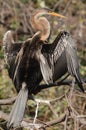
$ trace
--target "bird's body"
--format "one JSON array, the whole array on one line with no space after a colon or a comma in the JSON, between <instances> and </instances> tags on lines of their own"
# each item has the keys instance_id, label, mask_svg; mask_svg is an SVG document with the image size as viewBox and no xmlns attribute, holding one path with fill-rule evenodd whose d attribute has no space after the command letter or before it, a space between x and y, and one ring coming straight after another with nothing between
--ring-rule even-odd
<instances>
[{"instance_id":1,"label":"bird's body","mask_svg":"<svg viewBox=\"0 0 86 130\"><path fill-rule=\"evenodd\" d=\"M75 45L75 44L69 33L68 33L64 31L60 33L52 44L47 44L46 41L50 34L50 26L48 21L43 17L41 19L40 15L46 14L46 10L38 10L38 11L32 14L31 23L32 21L33 29L37 30L35 35L30 39L24 42L20 43L18 43L14 42L13 37L12 31L8 31L5 35L3 40L6 59L7 62L9 75L12 80L13 81L16 88L19 93L13 108L9 117L8 123L8 127L17 127L21 122L24 114L25 106L27 100L29 95L34 94L35 94L42 79L44 80L46 84L54 83L67 72L68 72L73 76L74 76L78 83L81 90L84 91L82 85L82 84L79 73L79 69L76 52Z\"/></svg>"}]
</instances>

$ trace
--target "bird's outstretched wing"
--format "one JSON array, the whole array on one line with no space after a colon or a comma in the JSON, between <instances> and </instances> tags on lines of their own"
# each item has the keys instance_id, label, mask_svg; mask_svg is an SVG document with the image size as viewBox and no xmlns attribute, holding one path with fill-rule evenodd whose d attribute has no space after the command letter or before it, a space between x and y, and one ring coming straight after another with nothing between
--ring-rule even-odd
<instances>
[{"instance_id":1,"label":"bird's outstretched wing","mask_svg":"<svg viewBox=\"0 0 86 130\"><path fill-rule=\"evenodd\" d=\"M15 42L14 39L14 35L16 35L15 31L12 31L11 30L7 31L4 35L3 40L3 47L5 58L7 64L10 77L13 78L13 75L15 74L13 74L15 70L15 60L17 55L21 48L22 44L21 42Z\"/></svg>"},{"instance_id":2,"label":"bird's outstretched wing","mask_svg":"<svg viewBox=\"0 0 86 130\"><path fill-rule=\"evenodd\" d=\"M50 61L51 65L51 66L53 65L53 67L50 68L54 68L52 72L53 74L51 75L55 76L52 78L56 77L56 75L57 73L57 76L59 71L60 77L64 75L63 74L67 72L67 71L68 70L69 74L70 74L76 78L74 79L76 79L79 86L82 91L84 91L82 84L82 83L79 72L79 67L77 55L75 42L68 32L63 31L65 32L60 32L60 33L55 40L50 46L49 48L44 45L42 53L43 53L43 56L46 52L46 55L50 55L51 56L47 58L47 61ZM48 71L44 72L45 78L46 76L46 72ZM53 64L51 62L52 61L53 61ZM49 63L48 66L49 68ZM50 60L51 58L52 60ZM66 71L65 69L67 69ZM60 72L61 70L61 74ZM65 72L62 72L63 71ZM57 77L58 78L59 76ZM56 81L56 78L55 79Z\"/></svg>"}]
</instances>

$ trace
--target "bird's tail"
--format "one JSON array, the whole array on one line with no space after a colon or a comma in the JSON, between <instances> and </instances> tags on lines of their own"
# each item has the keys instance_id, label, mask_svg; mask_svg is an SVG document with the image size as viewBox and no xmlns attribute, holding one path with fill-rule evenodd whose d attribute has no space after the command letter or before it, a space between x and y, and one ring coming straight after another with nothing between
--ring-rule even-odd
<instances>
[{"instance_id":1,"label":"bird's tail","mask_svg":"<svg viewBox=\"0 0 86 130\"><path fill-rule=\"evenodd\" d=\"M19 93L13 107L11 113L10 113L7 125L8 128L14 128L19 127L23 118L24 113L25 109L26 101L27 103L28 94L28 90L25 86L25 88L22 88Z\"/></svg>"}]
</instances>

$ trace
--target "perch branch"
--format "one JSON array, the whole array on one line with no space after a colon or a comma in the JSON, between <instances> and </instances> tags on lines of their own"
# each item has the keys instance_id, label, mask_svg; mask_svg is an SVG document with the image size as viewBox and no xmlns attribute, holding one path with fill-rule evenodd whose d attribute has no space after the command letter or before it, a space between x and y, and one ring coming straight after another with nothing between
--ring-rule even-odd
<instances>
[{"instance_id":1,"label":"perch branch","mask_svg":"<svg viewBox=\"0 0 86 130\"><path fill-rule=\"evenodd\" d=\"M64 88L67 84L70 88L70 84L72 84L72 81L70 80L66 80L62 82L60 81L56 83L48 84L50 85L44 84L42 84L38 86L35 90L35 93L34 94L40 93L39 92L43 89L50 88L51 87L55 87L59 86L60 87L62 85L64 85ZM0 101L0 105L9 105L13 103L15 101L16 97L12 97L14 98L6 99L1 99ZM80 93L81 94L75 94L77 97L77 95L82 97L86 98L86 96L84 94ZM54 99L53 100L53 101L63 99L61 98L65 97L65 95L62 95L62 96L57 99L58 98ZM86 79L82 80L85 82L86 82ZM76 82L75 83L76 85ZM69 90L68 89L68 91L69 91ZM52 103L52 100L51 101Z\"/></svg>"},{"instance_id":2,"label":"perch branch","mask_svg":"<svg viewBox=\"0 0 86 130\"><path fill-rule=\"evenodd\" d=\"M50 88L51 87L55 87L59 86L59 87L63 85L64 85L64 88L67 84L70 88L71 87L72 81L73 80L67 80L63 81L59 81L55 83L52 83L48 85L46 84L42 84L36 87L35 90L34 94L40 93L39 92L43 89ZM82 80L84 86L86 83L86 79L84 78ZM76 84L77 84L76 80L75 83ZM80 91L80 90L79 89L79 91Z\"/></svg>"}]
</instances>

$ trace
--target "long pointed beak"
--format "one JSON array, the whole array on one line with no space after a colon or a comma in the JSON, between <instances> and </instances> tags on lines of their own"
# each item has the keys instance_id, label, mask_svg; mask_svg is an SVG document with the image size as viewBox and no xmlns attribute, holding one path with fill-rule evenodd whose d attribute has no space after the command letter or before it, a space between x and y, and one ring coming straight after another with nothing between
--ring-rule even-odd
<instances>
[{"instance_id":1,"label":"long pointed beak","mask_svg":"<svg viewBox=\"0 0 86 130\"><path fill-rule=\"evenodd\" d=\"M48 12L49 15L56 16L62 18L66 18L66 17L57 13L53 12Z\"/></svg>"}]
</instances>

